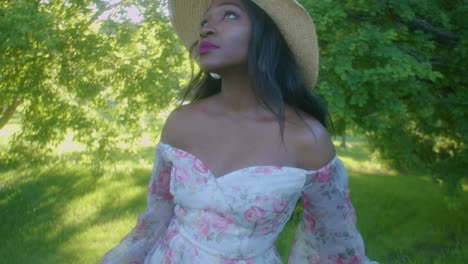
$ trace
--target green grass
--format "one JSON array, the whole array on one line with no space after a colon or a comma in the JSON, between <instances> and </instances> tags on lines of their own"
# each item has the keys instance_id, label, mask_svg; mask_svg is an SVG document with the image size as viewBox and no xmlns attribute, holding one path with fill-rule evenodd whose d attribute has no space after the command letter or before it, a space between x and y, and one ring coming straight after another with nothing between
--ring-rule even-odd
<instances>
[{"instance_id":1,"label":"green grass","mask_svg":"<svg viewBox=\"0 0 468 264\"><path fill-rule=\"evenodd\" d=\"M28 166L27 162L17 168L0 168L0 250L3 263L96 263L103 253L116 244L135 224L136 217L145 207L145 196L154 152L153 147L143 147L137 156L119 153L121 161L106 169L104 174L97 175L90 167L74 163L64 154L61 159L46 165ZM403 175L387 169L370 155L364 140L358 138L349 140L353 146L345 150L338 148L339 154L349 170L352 201L358 214L358 226L364 239L368 256L383 263L406 263L410 264L429 263L465 263L468 257L468 192L463 192L457 197L447 198L443 188L424 175ZM277 242L280 253L285 259L300 215L297 211ZM0 148L5 147L5 141L0 134Z\"/></svg>"}]
</instances>

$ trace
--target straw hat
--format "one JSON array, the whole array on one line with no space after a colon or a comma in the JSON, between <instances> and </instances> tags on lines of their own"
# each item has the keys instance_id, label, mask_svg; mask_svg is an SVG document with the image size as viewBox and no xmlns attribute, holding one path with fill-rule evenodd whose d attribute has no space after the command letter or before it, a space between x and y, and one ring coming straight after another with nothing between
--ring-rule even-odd
<instances>
[{"instance_id":1,"label":"straw hat","mask_svg":"<svg viewBox=\"0 0 468 264\"><path fill-rule=\"evenodd\" d=\"M317 39L314 25L312 19L305 9L296 0L251 0L258 6L268 14L276 24L283 36L287 42L302 70L307 82L314 88L318 75L318 62L319 60ZM169 9L172 24L177 34L184 45L188 50L199 39L200 31L200 23L213 0L169 0Z\"/></svg>"}]
</instances>

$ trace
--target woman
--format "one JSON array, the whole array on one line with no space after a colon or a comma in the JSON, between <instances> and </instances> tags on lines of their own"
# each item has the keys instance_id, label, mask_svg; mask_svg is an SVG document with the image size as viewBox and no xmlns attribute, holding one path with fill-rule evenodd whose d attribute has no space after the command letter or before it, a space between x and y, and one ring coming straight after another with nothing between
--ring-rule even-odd
<instances>
[{"instance_id":1,"label":"woman","mask_svg":"<svg viewBox=\"0 0 468 264\"><path fill-rule=\"evenodd\" d=\"M273 244L292 213L298 200L302 197L304 206L303 219L298 228L288 263L368 263L361 237L355 226L355 212L349 200L346 172L335 151L326 129L327 111L309 91L316 83L318 64L318 47L312 20L305 10L294 0L201 0L169 0L172 22L177 34L196 60L202 71L191 83L188 95L192 96L192 103L181 107L172 113L165 124L157 151L148 194L148 208L139 218L136 227L102 259L101 263L202 263L282 263Z\"/></svg>"}]
</instances>

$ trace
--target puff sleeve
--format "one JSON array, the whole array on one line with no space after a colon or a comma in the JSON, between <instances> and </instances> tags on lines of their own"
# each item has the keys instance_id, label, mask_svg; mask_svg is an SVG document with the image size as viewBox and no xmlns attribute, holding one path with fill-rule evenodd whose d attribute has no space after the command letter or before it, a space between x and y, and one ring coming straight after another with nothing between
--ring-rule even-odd
<instances>
[{"instance_id":1,"label":"puff sleeve","mask_svg":"<svg viewBox=\"0 0 468 264\"><path fill-rule=\"evenodd\" d=\"M327 263L340 264L358 264L362 263L371 264L377 264L377 262L370 261L365 255L365 250L362 238L356 227L356 216L355 211L350 202L347 173L341 161L336 156L331 162L322 168L316 171L311 171L307 176L305 187L303 189L303 217L297 229L295 237L288 261L289 264L301 264L305 263L314 264L323 264Z\"/></svg>"},{"instance_id":2,"label":"puff sleeve","mask_svg":"<svg viewBox=\"0 0 468 264\"><path fill-rule=\"evenodd\" d=\"M136 226L113 248L103 256L100 262L101 264L128 263L142 263L148 253L167 229L168 226L174 216L174 206L173 197L170 192L170 180L172 163L164 160L164 147L159 143L156 149L156 156L152 171L147 198L147 208L138 218Z\"/></svg>"}]
</instances>

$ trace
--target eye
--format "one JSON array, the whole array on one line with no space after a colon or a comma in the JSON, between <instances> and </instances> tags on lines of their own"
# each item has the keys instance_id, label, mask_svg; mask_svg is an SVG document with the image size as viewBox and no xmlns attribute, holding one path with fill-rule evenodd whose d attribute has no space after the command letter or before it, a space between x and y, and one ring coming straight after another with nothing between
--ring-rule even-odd
<instances>
[{"instance_id":1,"label":"eye","mask_svg":"<svg viewBox=\"0 0 468 264\"><path fill-rule=\"evenodd\" d=\"M224 15L225 20L226 19L231 19L229 20L236 19L238 18L238 16L235 12L231 11L226 11Z\"/></svg>"},{"instance_id":2,"label":"eye","mask_svg":"<svg viewBox=\"0 0 468 264\"><path fill-rule=\"evenodd\" d=\"M200 26L203 27L207 25L208 21L205 19L201 21Z\"/></svg>"}]
</instances>

